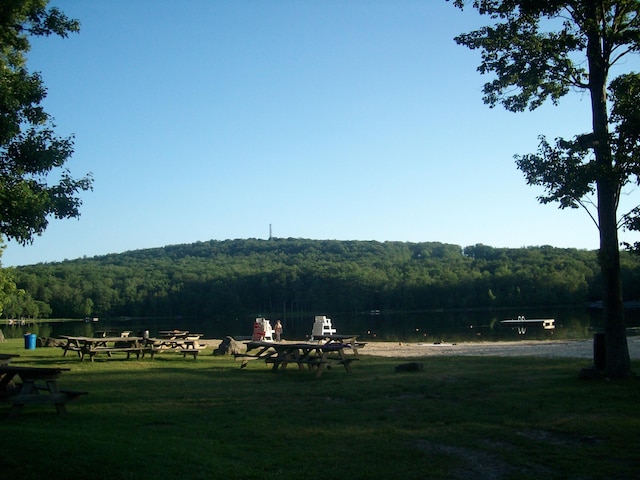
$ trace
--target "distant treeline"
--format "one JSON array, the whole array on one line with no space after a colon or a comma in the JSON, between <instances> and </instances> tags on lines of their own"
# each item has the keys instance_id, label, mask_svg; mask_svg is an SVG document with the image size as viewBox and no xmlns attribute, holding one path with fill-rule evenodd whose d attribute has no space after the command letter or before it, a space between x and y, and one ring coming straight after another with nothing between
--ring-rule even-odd
<instances>
[{"instance_id":1,"label":"distant treeline","mask_svg":"<svg viewBox=\"0 0 640 480\"><path fill-rule=\"evenodd\" d=\"M510 249L478 245L462 248L456 245L430 242L425 243L288 239L273 238L268 240L252 239L202 242L21 267L14 269L15 282L24 292L6 305L4 316L58 317L177 316L213 317L217 315L268 312L358 312L374 310L420 310L450 308L474 308L555 305L578 305L601 300L601 283L596 251L542 247ZM640 257L623 251L622 268L625 300L640 300Z\"/></svg>"}]
</instances>

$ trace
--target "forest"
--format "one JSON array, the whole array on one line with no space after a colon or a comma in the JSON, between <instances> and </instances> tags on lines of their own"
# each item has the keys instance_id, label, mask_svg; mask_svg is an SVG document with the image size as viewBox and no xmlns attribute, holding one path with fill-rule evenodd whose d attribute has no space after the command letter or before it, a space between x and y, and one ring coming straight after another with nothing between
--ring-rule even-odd
<instances>
[{"instance_id":1,"label":"forest","mask_svg":"<svg viewBox=\"0 0 640 480\"><path fill-rule=\"evenodd\" d=\"M413 243L405 242L349 241L272 238L209 241L10 268L18 289L5 304L3 315L8 318L66 318L139 316L150 317L184 316L205 318L214 316L269 312L288 312L306 314L325 312L411 311L437 309L478 309L526 306L582 305L600 302L602 288L596 251L550 247L496 248L480 244L466 247L435 242ZM621 252L622 278L626 301L640 300L640 256L629 252Z\"/></svg>"}]
</instances>

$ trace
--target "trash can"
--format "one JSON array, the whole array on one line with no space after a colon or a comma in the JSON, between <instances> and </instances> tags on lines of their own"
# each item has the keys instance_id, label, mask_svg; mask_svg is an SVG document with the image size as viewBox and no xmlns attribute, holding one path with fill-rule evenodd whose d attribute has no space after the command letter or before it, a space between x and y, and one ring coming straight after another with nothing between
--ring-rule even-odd
<instances>
[{"instance_id":1,"label":"trash can","mask_svg":"<svg viewBox=\"0 0 640 480\"><path fill-rule=\"evenodd\" d=\"M28 333L24 335L24 341L25 343L24 348L27 350L35 350L36 348L36 343L37 335L35 334L30 334Z\"/></svg>"},{"instance_id":2,"label":"trash can","mask_svg":"<svg viewBox=\"0 0 640 480\"><path fill-rule=\"evenodd\" d=\"M598 370L604 370L606 366L606 356L605 333L595 333L594 336L594 367Z\"/></svg>"}]
</instances>

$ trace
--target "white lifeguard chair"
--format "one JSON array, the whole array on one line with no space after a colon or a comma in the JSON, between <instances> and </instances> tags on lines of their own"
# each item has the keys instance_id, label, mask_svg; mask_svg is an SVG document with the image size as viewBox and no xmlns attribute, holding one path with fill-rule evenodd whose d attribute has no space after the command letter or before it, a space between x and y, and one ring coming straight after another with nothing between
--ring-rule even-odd
<instances>
[{"instance_id":1,"label":"white lifeguard chair","mask_svg":"<svg viewBox=\"0 0 640 480\"><path fill-rule=\"evenodd\" d=\"M270 321L264 318L260 317L255 319L253 330L252 341L260 341L273 342L273 330L270 324Z\"/></svg>"},{"instance_id":2,"label":"white lifeguard chair","mask_svg":"<svg viewBox=\"0 0 640 480\"><path fill-rule=\"evenodd\" d=\"M332 325L331 320L325 316L315 316L315 319L312 331L312 339L320 339L329 335L332 335L336 333L336 329Z\"/></svg>"}]
</instances>

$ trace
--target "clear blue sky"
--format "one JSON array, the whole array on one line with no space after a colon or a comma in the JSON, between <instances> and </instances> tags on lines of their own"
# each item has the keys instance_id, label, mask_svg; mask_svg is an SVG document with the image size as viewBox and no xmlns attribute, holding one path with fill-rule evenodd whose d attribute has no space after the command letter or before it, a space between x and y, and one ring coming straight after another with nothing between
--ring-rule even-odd
<instances>
[{"instance_id":1,"label":"clear blue sky","mask_svg":"<svg viewBox=\"0 0 640 480\"><path fill-rule=\"evenodd\" d=\"M76 152L67 165L76 177L92 171L95 191L84 193L80 220L52 220L46 232L25 248L9 241L1 262L7 267L215 239L268 238L270 224L275 237L352 240L437 241L465 246L481 243L496 247L551 246L596 249L598 232L586 214L537 203L540 190L527 186L512 155L536 152L539 134L569 137L590 130L588 98L573 94L556 107L546 106L533 113L515 114L483 105L480 88L489 78L476 73L480 55L455 44L452 37L483 25L486 20L470 9L462 13L443 0L55 0L50 3L82 23L81 33L67 38L36 39L29 57L31 70L40 71L49 90L45 104L61 135L75 134Z\"/></svg>"}]
</instances>

